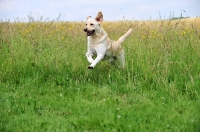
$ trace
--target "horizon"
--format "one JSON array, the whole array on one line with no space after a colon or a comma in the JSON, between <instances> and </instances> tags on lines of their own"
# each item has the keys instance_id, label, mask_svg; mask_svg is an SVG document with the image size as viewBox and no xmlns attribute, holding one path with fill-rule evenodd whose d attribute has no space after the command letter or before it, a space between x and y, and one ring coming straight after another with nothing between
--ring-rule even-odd
<instances>
[{"instance_id":1,"label":"horizon","mask_svg":"<svg viewBox=\"0 0 200 132\"><path fill-rule=\"evenodd\" d=\"M40 0L42 1L34 0L36 1L31 0L27 1L23 0L0 0L0 17L1 21L9 20L13 21L17 19L20 21L28 22L30 16L37 20L46 20L51 21L56 20L72 22L78 22L85 21L87 16L91 16L94 18L99 11L103 12L105 22L106 21L110 21L133 20L166 20L175 17L181 17L179 16L195 18L200 16L200 11L199 4L200 6L200 1L196 0L179 0L175 1L171 0L167 1L158 1L154 0L150 1L146 0L138 1L140 0L123 0L125 1L117 0L110 0L108 1L104 0L98 1L84 0L80 1L76 0L71 1L67 0L60 0L56 1L52 0Z\"/></svg>"}]
</instances>

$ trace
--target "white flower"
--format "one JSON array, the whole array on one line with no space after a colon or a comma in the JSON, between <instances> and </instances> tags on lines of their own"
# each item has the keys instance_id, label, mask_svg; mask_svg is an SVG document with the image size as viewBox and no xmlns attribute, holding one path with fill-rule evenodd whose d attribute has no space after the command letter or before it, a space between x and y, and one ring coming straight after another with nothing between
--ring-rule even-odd
<instances>
[{"instance_id":1,"label":"white flower","mask_svg":"<svg viewBox=\"0 0 200 132\"><path fill-rule=\"evenodd\" d=\"M122 117L120 116L119 114L117 117L118 119Z\"/></svg>"}]
</instances>

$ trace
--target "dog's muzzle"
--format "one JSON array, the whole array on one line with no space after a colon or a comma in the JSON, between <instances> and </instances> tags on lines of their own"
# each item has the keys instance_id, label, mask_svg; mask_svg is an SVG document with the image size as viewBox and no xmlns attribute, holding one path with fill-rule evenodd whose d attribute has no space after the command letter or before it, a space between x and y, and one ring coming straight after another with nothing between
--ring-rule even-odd
<instances>
[{"instance_id":1,"label":"dog's muzzle","mask_svg":"<svg viewBox=\"0 0 200 132\"><path fill-rule=\"evenodd\" d=\"M96 30L88 31L89 30L85 28L84 31L86 32L87 36L88 36L92 35L95 31Z\"/></svg>"}]
</instances>

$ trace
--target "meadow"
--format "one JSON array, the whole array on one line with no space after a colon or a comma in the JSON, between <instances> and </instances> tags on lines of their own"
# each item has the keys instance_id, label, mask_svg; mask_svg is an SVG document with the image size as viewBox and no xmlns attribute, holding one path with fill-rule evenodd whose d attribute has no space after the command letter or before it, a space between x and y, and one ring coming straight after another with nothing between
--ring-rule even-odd
<instances>
[{"instance_id":1,"label":"meadow","mask_svg":"<svg viewBox=\"0 0 200 132\"><path fill-rule=\"evenodd\" d=\"M168 20L130 21L104 22L103 26L111 39L116 40L131 27L133 28L133 33L123 44L126 55L126 65L125 69L120 69L106 61L102 61L92 70L87 69L88 63L85 56L87 40L83 29L86 23L82 22L42 21L31 20L27 23L18 21L13 22L5 21L0 21L0 132L22 132L38 131L42 132L87 131L122 131L126 132L141 131L161 132L166 131L178 131L200 132L200 18L191 19Z\"/></svg>"}]
</instances>

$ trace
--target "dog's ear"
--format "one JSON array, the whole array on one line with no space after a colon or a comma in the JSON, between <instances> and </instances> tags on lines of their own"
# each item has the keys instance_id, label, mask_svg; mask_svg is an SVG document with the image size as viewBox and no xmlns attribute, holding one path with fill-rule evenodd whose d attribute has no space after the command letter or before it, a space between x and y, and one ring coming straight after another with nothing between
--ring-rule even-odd
<instances>
[{"instance_id":1,"label":"dog's ear","mask_svg":"<svg viewBox=\"0 0 200 132\"><path fill-rule=\"evenodd\" d=\"M86 21L91 18L91 16L87 16L89 17L86 17Z\"/></svg>"},{"instance_id":2,"label":"dog's ear","mask_svg":"<svg viewBox=\"0 0 200 132\"><path fill-rule=\"evenodd\" d=\"M98 13L95 19L96 21L102 23L103 21L103 16L102 12L98 12Z\"/></svg>"}]
</instances>

